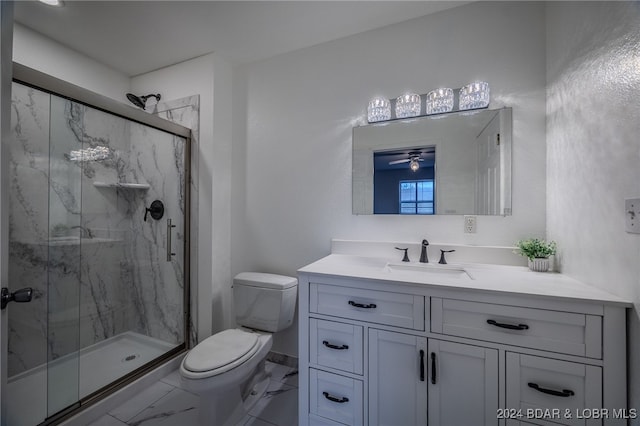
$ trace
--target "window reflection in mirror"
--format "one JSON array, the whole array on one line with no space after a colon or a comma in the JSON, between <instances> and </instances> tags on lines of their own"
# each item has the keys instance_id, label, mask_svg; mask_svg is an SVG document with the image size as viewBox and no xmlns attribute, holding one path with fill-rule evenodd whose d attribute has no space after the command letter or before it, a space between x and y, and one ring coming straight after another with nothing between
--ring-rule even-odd
<instances>
[{"instance_id":1,"label":"window reflection in mirror","mask_svg":"<svg viewBox=\"0 0 640 426\"><path fill-rule=\"evenodd\" d=\"M511 107L495 110L479 110L373 124L354 128L353 133L353 214L400 214L421 215L444 214L511 215L511 166L512 116Z\"/></svg>"},{"instance_id":2,"label":"window reflection in mirror","mask_svg":"<svg viewBox=\"0 0 640 426\"><path fill-rule=\"evenodd\" d=\"M435 214L435 147L419 147L398 150L373 152L374 167L374 214Z\"/></svg>"}]
</instances>

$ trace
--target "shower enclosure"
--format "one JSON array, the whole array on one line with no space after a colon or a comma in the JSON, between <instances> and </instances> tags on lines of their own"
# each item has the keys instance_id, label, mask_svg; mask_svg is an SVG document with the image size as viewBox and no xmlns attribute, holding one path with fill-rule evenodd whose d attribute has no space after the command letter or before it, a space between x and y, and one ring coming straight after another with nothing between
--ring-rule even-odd
<instances>
[{"instance_id":1,"label":"shower enclosure","mask_svg":"<svg viewBox=\"0 0 640 426\"><path fill-rule=\"evenodd\" d=\"M26 286L34 289L31 303L8 303L9 332L7 424L14 426L54 423L63 416L115 389L121 384L186 349L189 310L188 275L188 230L190 134L188 129L118 104L115 114L104 109L115 103L92 94L79 101L64 92L81 93L78 88L39 74L25 73L53 87L44 88L33 82L14 81L12 93L12 139L10 149L9 281L11 293ZM96 99L97 107L84 99Z\"/></svg>"}]
</instances>

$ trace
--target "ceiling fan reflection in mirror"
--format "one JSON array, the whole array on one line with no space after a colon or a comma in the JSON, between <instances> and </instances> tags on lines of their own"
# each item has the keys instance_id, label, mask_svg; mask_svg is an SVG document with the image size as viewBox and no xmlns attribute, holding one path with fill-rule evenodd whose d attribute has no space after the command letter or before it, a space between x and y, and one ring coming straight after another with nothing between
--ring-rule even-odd
<instances>
[{"instance_id":1,"label":"ceiling fan reflection in mirror","mask_svg":"<svg viewBox=\"0 0 640 426\"><path fill-rule=\"evenodd\" d=\"M418 151L413 151L408 153L408 158L405 159L395 160L388 163L390 165L405 163L410 163L409 167L414 172L418 170L420 166L419 163L425 160L420 157L422 153Z\"/></svg>"}]
</instances>

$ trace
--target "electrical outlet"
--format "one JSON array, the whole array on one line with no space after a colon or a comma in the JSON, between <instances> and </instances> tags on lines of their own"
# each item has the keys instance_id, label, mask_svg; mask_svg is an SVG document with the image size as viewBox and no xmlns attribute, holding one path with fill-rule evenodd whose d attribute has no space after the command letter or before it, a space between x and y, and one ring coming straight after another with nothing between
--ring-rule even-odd
<instances>
[{"instance_id":1,"label":"electrical outlet","mask_svg":"<svg viewBox=\"0 0 640 426\"><path fill-rule=\"evenodd\" d=\"M626 232L640 234L640 199L625 199L625 208L626 222L625 224Z\"/></svg>"},{"instance_id":2,"label":"electrical outlet","mask_svg":"<svg viewBox=\"0 0 640 426\"><path fill-rule=\"evenodd\" d=\"M465 215L464 218L464 233L476 233L476 216L474 215Z\"/></svg>"}]
</instances>

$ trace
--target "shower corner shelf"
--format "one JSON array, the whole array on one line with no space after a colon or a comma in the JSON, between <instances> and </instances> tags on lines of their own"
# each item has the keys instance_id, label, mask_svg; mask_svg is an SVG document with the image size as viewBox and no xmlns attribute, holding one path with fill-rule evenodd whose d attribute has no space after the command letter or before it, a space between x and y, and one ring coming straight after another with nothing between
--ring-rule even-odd
<instances>
[{"instance_id":1,"label":"shower corner shelf","mask_svg":"<svg viewBox=\"0 0 640 426\"><path fill-rule=\"evenodd\" d=\"M150 184L126 183L112 183L95 181L93 183L94 187L103 188L131 189L146 190L150 189Z\"/></svg>"}]
</instances>

